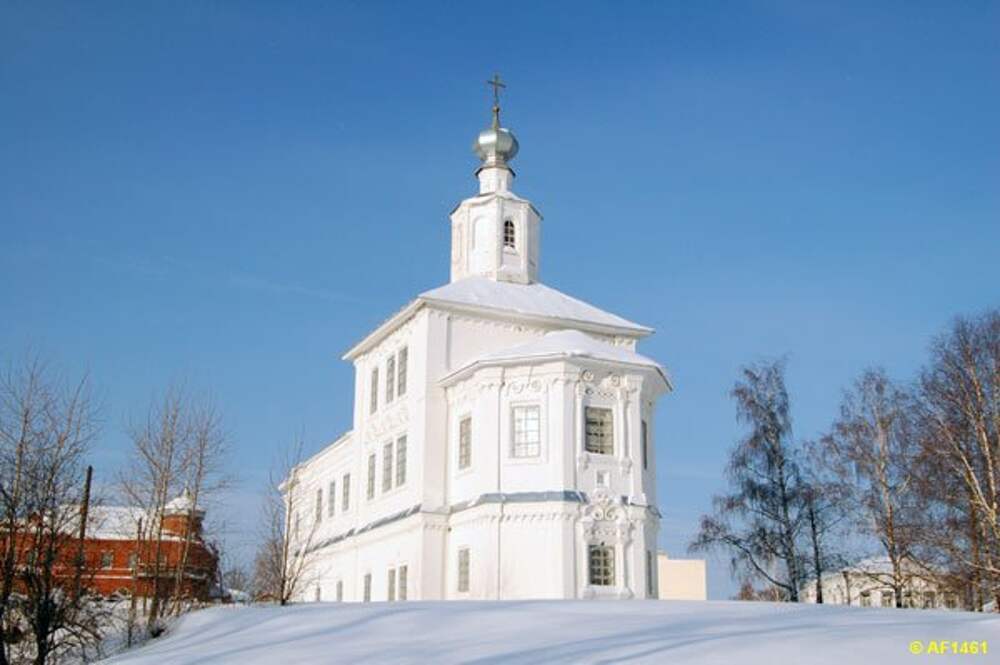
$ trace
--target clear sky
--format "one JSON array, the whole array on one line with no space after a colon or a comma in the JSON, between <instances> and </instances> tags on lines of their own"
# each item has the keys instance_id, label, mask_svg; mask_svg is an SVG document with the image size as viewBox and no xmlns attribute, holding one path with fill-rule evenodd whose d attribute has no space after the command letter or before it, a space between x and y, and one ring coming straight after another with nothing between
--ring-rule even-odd
<instances>
[{"instance_id":1,"label":"clear sky","mask_svg":"<svg viewBox=\"0 0 1000 665\"><path fill-rule=\"evenodd\" d=\"M1000 4L988 2L773 2L619 3L3 3L0 18L0 355L12 357L31 347L72 372L88 370L105 399L105 429L94 459L98 480L109 481L127 449L122 424L172 381L214 394L225 415L241 483L215 512L237 552L251 543L257 492L276 448L301 431L313 451L350 426L352 371L339 355L417 293L448 281L449 210L475 190L470 142L489 119L487 79L496 70L508 81L503 118L521 140L516 189L543 212L541 274L545 283L658 330L640 349L670 367L677 391L660 402L656 432L663 547L680 556L721 481L724 456L740 432L728 394L741 363L787 354L797 437L819 435L835 416L841 391L863 368L877 363L904 380L922 363L928 343L954 316L1000 305L997 254L1000 247ZM733 593L726 566L712 563L710 595Z\"/></svg>"}]
</instances>

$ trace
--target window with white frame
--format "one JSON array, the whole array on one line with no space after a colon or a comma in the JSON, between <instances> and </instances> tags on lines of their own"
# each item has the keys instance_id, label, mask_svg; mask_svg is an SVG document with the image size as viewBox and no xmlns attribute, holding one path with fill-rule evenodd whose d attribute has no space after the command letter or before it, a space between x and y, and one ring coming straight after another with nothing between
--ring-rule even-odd
<instances>
[{"instance_id":1,"label":"window with white frame","mask_svg":"<svg viewBox=\"0 0 1000 665\"><path fill-rule=\"evenodd\" d=\"M395 601L396 597L396 570L393 568L389 568L387 576L387 601Z\"/></svg>"},{"instance_id":2,"label":"window with white frame","mask_svg":"<svg viewBox=\"0 0 1000 665\"><path fill-rule=\"evenodd\" d=\"M470 554L468 547L458 549L458 561L457 590L460 592L469 592Z\"/></svg>"},{"instance_id":3,"label":"window with white frame","mask_svg":"<svg viewBox=\"0 0 1000 665\"><path fill-rule=\"evenodd\" d=\"M372 581L372 577L371 573L365 573L363 581L363 602L371 602Z\"/></svg>"},{"instance_id":4,"label":"window with white frame","mask_svg":"<svg viewBox=\"0 0 1000 665\"><path fill-rule=\"evenodd\" d=\"M105 551L101 553L101 569L109 569L113 567L114 557L112 551Z\"/></svg>"},{"instance_id":5,"label":"window with white frame","mask_svg":"<svg viewBox=\"0 0 1000 665\"><path fill-rule=\"evenodd\" d=\"M398 574L398 599L402 601L407 600L407 591L408 569L407 565L403 565L399 567Z\"/></svg>"},{"instance_id":6,"label":"window with white frame","mask_svg":"<svg viewBox=\"0 0 1000 665\"><path fill-rule=\"evenodd\" d=\"M407 383L407 375L408 351L407 347L403 347L398 353L397 366L397 396L401 397L406 393Z\"/></svg>"},{"instance_id":7,"label":"window with white frame","mask_svg":"<svg viewBox=\"0 0 1000 665\"><path fill-rule=\"evenodd\" d=\"M471 464L471 426L472 422L471 417L463 417L459 423L458 448L458 469L467 469Z\"/></svg>"},{"instance_id":8,"label":"window with white frame","mask_svg":"<svg viewBox=\"0 0 1000 665\"><path fill-rule=\"evenodd\" d=\"M315 519L316 523L321 523L323 515L322 504L322 494L323 496L322 488L317 488L315 496Z\"/></svg>"},{"instance_id":9,"label":"window with white frame","mask_svg":"<svg viewBox=\"0 0 1000 665\"><path fill-rule=\"evenodd\" d=\"M860 593L860 605L863 607L871 607L871 593L868 591L864 591Z\"/></svg>"},{"instance_id":10,"label":"window with white frame","mask_svg":"<svg viewBox=\"0 0 1000 665\"><path fill-rule=\"evenodd\" d=\"M391 490L393 485L393 443L390 441L383 446L383 467L382 490L384 492Z\"/></svg>"},{"instance_id":11,"label":"window with white frame","mask_svg":"<svg viewBox=\"0 0 1000 665\"><path fill-rule=\"evenodd\" d=\"M395 384L396 379L395 376L396 361L395 356L390 356L387 361L386 370L386 376L385 389L386 393L385 397L386 403L392 402L394 398Z\"/></svg>"},{"instance_id":12,"label":"window with white frame","mask_svg":"<svg viewBox=\"0 0 1000 665\"><path fill-rule=\"evenodd\" d=\"M133 552L128 555L127 563L127 567L132 570L136 568L138 561L138 557L137 553Z\"/></svg>"},{"instance_id":13,"label":"window with white frame","mask_svg":"<svg viewBox=\"0 0 1000 665\"><path fill-rule=\"evenodd\" d=\"M407 438L405 434L396 440L396 454L395 485L398 487L405 484L406 478L407 452Z\"/></svg>"},{"instance_id":14,"label":"window with white frame","mask_svg":"<svg viewBox=\"0 0 1000 665\"><path fill-rule=\"evenodd\" d=\"M512 457L519 458L537 457L540 453L540 408L536 404L526 406L516 406L513 410L513 431L511 451Z\"/></svg>"},{"instance_id":15,"label":"window with white frame","mask_svg":"<svg viewBox=\"0 0 1000 665\"><path fill-rule=\"evenodd\" d=\"M585 450L590 453L612 455L614 451L613 438L613 413L611 409L598 407L585 407Z\"/></svg>"},{"instance_id":16,"label":"window with white frame","mask_svg":"<svg viewBox=\"0 0 1000 665\"><path fill-rule=\"evenodd\" d=\"M648 429L646 420L641 420L641 442L642 464L644 470L648 468Z\"/></svg>"},{"instance_id":17,"label":"window with white frame","mask_svg":"<svg viewBox=\"0 0 1000 665\"><path fill-rule=\"evenodd\" d=\"M880 598L881 602L881 606L885 608L890 608L894 606L894 593L891 589L881 590L881 594Z\"/></svg>"},{"instance_id":18,"label":"window with white frame","mask_svg":"<svg viewBox=\"0 0 1000 665\"><path fill-rule=\"evenodd\" d=\"M590 585L599 586L613 586L615 583L615 573L614 550L612 546L601 544L591 544L588 549L589 577Z\"/></svg>"},{"instance_id":19,"label":"window with white frame","mask_svg":"<svg viewBox=\"0 0 1000 665\"><path fill-rule=\"evenodd\" d=\"M339 603L343 601L343 581L338 580L336 584L336 599Z\"/></svg>"},{"instance_id":20,"label":"window with white frame","mask_svg":"<svg viewBox=\"0 0 1000 665\"><path fill-rule=\"evenodd\" d=\"M516 243L516 239L515 226L513 220L507 220L504 222L503 233L503 247L509 249L515 249Z\"/></svg>"},{"instance_id":21,"label":"window with white frame","mask_svg":"<svg viewBox=\"0 0 1000 665\"><path fill-rule=\"evenodd\" d=\"M377 367L373 368L371 373L370 400L370 413L376 413L378 406L378 395L379 371Z\"/></svg>"},{"instance_id":22,"label":"window with white frame","mask_svg":"<svg viewBox=\"0 0 1000 665\"><path fill-rule=\"evenodd\" d=\"M343 475L342 484L342 511L345 512L349 510L350 506L350 474L348 473Z\"/></svg>"},{"instance_id":23,"label":"window with white frame","mask_svg":"<svg viewBox=\"0 0 1000 665\"><path fill-rule=\"evenodd\" d=\"M330 481L328 489L328 504L327 506L328 516L331 517L335 515L336 481Z\"/></svg>"},{"instance_id":24,"label":"window with white frame","mask_svg":"<svg viewBox=\"0 0 1000 665\"><path fill-rule=\"evenodd\" d=\"M371 453L368 458L367 477L366 497L370 500L374 498L375 494L376 470L376 453Z\"/></svg>"}]
</instances>

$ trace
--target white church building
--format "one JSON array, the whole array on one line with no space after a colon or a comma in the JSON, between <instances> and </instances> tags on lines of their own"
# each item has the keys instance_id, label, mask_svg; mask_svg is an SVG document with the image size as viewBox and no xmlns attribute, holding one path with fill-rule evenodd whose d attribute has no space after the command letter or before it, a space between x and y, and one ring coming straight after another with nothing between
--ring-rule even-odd
<instances>
[{"instance_id":1,"label":"white church building","mask_svg":"<svg viewBox=\"0 0 1000 665\"><path fill-rule=\"evenodd\" d=\"M344 354L355 367L353 429L295 468L284 484L294 548L306 557L307 571L297 593L299 600L377 601L414 599L656 598L659 515L656 505L654 411L657 399L672 388L665 368L636 351L637 343L653 331L540 283L541 215L533 204L512 192L517 139L499 124L499 104L494 105L492 124L475 139L479 192L458 204L451 214L451 277L449 283L419 295Z\"/></svg>"}]
</instances>

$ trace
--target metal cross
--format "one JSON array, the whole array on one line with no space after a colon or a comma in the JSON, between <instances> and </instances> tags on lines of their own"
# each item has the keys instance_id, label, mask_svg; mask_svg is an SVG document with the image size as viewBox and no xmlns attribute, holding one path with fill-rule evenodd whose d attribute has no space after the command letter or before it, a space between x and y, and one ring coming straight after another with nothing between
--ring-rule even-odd
<instances>
[{"instance_id":1,"label":"metal cross","mask_svg":"<svg viewBox=\"0 0 1000 665\"><path fill-rule=\"evenodd\" d=\"M506 88L506 84L502 82L498 73L494 75L493 79L487 81L487 84L493 87L494 101L494 106L499 106L499 96L500 88Z\"/></svg>"}]
</instances>

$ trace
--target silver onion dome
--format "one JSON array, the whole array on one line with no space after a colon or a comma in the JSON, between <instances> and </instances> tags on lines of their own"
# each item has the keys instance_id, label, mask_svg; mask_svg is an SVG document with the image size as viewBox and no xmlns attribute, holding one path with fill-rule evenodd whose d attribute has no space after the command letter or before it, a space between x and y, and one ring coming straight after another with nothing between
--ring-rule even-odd
<instances>
[{"instance_id":1,"label":"silver onion dome","mask_svg":"<svg viewBox=\"0 0 1000 665\"><path fill-rule=\"evenodd\" d=\"M493 106L493 121L491 127L480 132L472 147L474 151L482 162L481 168L506 166L507 162L515 157L519 148L518 142L511 130L500 127L499 116L499 106Z\"/></svg>"}]
</instances>

